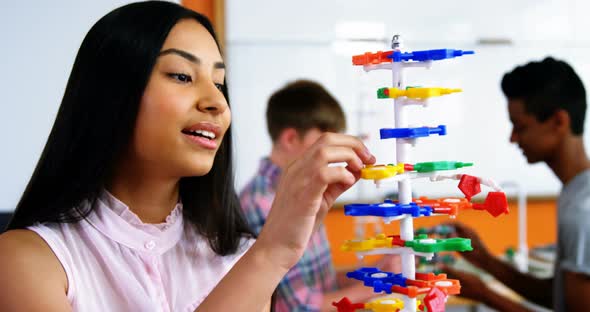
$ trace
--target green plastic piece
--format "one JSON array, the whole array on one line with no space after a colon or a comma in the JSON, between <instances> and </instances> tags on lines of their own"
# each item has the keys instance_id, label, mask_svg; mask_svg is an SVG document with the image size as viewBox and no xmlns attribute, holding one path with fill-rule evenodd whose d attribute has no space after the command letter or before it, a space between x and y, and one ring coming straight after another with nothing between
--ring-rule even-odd
<instances>
[{"instance_id":1,"label":"green plastic piece","mask_svg":"<svg viewBox=\"0 0 590 312\"><path fill-rule=\"evenodd\" d=\"M415 231L415 234L416 236L424 234L428 234L428 229L424 227L422 227L420 228Z\"/></svg>"},{"instance_id":2,"label":"green plastic piece","mask_svg":"<svg viewBox=\"0 0 590 312\"><path fill-rule=\"evenodd\" d=\"M417 163L413 166L415 171L420 172L428 172L446 170L452 170L470 166L473 166L473 163L468 163L452 161L439 161L435 162L427 162Z\"/></svg>"},{"instance_id":3,"label":"green plastic piece","mask_svg":"<svg viewBox=\"0 0 590 312\"><path fill-rule=\"evenodd\" d=\"M511 260L509 261L514 261L515 255L515 251L512 247L508 247L506 250L505 254L506 254L507 259Z\"/></svg>"},{"instance_id":4,"label":"green plastic piece","mask_svg":"<svg viewBox=\"0 0 590 312\"><path fill-rule=\"evenodd\" d=\"M417 238L413 240L405 242L405 246L411 248L415 251L420 252L431 253L435 253L443 251L460 251L460 252L473 250L470 239L462 238L433 239L424 234L417 235Z\"/></svg>"},{"instance_id":5,"label":"green plastic piece","mask_svg":"<svg viewBox=\"0 0 590 312\"><path fill-rule=\"evenodd\" d=\"M379 99L386 98L390 98L385 94L385 90L389 89L387 88L381 88L377 90L377 98L381 98Z\"/></svg>"}]
</instances>

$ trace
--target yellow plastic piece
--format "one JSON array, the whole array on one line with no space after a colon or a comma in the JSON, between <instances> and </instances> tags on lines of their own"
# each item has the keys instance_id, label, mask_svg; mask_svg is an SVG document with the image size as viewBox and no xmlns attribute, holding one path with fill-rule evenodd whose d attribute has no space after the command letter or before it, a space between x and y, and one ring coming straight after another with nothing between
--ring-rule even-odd
<instances>
[{"instance_id":1,"label":"yellow plastic piece","mask_svg":"<svg viewBox=\"0 0 590 312\"><path fill-rule=\"evenodd\" d=\"M392 177L398 174L404 173L404 163L400 163L396 165L367 165L365 168L361 169L361 178L371 180L378 180L387 178Z\"/></svg>"},{"instance_id":2,"label":"yellow plastic piece","mask_svg":"<svg viewBox=\"0 0 590 312\"><path fill-rule=\"evenodd\" d=\"M444 95L463 91L461 89L439 88L435 87L429 88L415 87L417 88L409 88L405 90L401 90L397 88L388 88L389 94L389 98L397 98L403 96L413 99L426 99L432 97L436 97Z\"/></svg>"},{"instance_id":3,"label":"yellow plastic piece","mask_svg":"<svg viewBox=\"0 0 590 312\"><path fill-rule=\"evenodd\" d=\"M403 300L396 298L384 298L382 299L375 300L365 304L365 308L371 310L375 312L394 312L402 310L404 306Z\"/></svg>"},{"instance_id":4,"label":"yellow plastic piece","mask_svg":"<svg viewBox=\"0 0 590 312\"><path fill-rule=\"evenodd\" d=\"M402 299L396 298L384 298L378 299L364 304L364 309L369 310L375 312L396 312L400 311L404 308L404 304ZM416 300L416 312L422 312L420 305L422 304L420 300Z\"/></svg>"},{"instance_id":5,"label":"yellow plastic piece","mask_svg":"<svg viewBox=\"0 0 590 312\"><path fill-rule=\"evenodd\" d=\"M378 234L375 238L371 238L364 240L349 240L345 241L343 245L341 246L341 250L346 251L369 251L378 248L392 248L392 241L393 241L392 237L388 237L384 234Z\"/></svg>"}]
</instances>

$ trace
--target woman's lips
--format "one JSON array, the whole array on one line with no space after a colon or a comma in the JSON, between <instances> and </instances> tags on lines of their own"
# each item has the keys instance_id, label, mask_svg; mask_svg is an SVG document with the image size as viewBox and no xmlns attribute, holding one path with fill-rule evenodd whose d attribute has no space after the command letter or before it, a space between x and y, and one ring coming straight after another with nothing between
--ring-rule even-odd
<instances>
[{"instance_id":1,"label":"woman's lips","mask_svg":"<svg viewBox=\"0 0 590 312\"><path fill-rule=\"evenodd\" d=\"M217 149L218 143L214 140L213 140L203 137L184 133L182 134L192 143L207 149L213 150Z\"/></svg>"}]
</instances>

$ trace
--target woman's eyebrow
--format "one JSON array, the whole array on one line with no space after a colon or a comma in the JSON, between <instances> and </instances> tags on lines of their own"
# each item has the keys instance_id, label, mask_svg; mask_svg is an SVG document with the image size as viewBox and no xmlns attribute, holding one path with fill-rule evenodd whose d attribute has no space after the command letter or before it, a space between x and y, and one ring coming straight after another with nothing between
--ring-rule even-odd
<instances>
[{"instance_id":1,"label":"woman's eyebrow","mask_svg":"<svg viewBox=\"0 0 590 312\"><path fill-rule=\"evenodd\" d=\"M159 52L158 56L163 56L169 54L175 54L184 58L191 62L196 64L199 65L201 64L201 60L196 56L186 51L181 50L173 48ZM225 69L225 64L222 62L215 62L213 67L216 69Z\"/></svg>"}]
</instances>

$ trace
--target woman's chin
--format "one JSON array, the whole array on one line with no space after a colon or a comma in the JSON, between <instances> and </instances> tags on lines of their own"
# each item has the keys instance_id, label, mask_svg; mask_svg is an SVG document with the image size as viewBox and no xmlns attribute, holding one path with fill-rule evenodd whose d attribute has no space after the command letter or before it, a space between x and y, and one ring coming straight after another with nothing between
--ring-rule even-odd
<instances>
[{"instance_id":1,"label":"woman's chin","mask_svg":"<svg viewBox=\"0 0 590 312\"><path fill-rule=\"evenodd\" d=\"M187 173L183 176L192 177L197 177L206 175L210 172L212 168L212 164L209 164L211 165L201 163L201 164L196 165L189 168L185 171Z\"/></svg>"}]
</instances>

